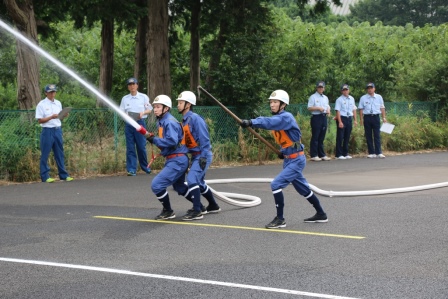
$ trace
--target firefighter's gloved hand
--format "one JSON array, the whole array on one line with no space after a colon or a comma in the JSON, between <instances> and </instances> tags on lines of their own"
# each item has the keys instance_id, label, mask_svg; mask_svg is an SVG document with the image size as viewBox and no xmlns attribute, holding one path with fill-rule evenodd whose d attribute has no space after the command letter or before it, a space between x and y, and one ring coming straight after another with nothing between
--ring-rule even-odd
<instances>
[{"instance_id":1,"label":"firefighter's gloved hand","mask_svg":"<svg viewBox=\"0 0 448 299\"><path fill-rule=\"evenodd\" d=\"M199 165L202 170L204 170L206 166L207 162L207 159L205 157L201 157L199 160Z\"/></svg>"},{"instance_id":2,"label":"firefighter's gloved hand","mask_svg":"<svg viewBox=\"0 0 448 299\"><path fill-rule=\"evenodd\" d=\"M155 137L154 133L150 132L148 132L145 134L145 138L148 139L146 140L152 144L153 142L153 140Z\"/></svg>"},{"instance_id":3,"label":"firefighter's gloved hand","mask_svg":"<svg viewBox=\"0 0 448 299\"><path fill-rule=\"evenodd\" d=\"M278 156L279 159L285 159L284 154L283 153L279 153Z\"/></svg>"},{"instance_id":4,"label":"firefighter's gloved hand","mask_svg":"<svg viewBox=\"0 0 448 299\"><path fill-rule=\"evenodd\" d=\"M242 122L240 124L241 127L244 128L251 127L252 125L252 121L250 120L242 120Z\"/></svg>"}]
</instances>

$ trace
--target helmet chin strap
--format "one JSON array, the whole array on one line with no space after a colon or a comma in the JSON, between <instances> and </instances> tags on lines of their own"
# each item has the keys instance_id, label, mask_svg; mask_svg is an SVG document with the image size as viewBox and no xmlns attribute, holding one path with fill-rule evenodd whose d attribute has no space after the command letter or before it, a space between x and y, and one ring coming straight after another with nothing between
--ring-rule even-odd
<instances>
[{"instance_id":1,"label":"helmet chin strap","mask_svg":"<svg viewBox=\"0 0 448 299\"><path fill-rule=\"evenodd\" d=\"M169 108L168 107L164 105L163 109L162 110L162 114L158 116L155 117L158 119L164 118L163 117L169 110ZM164 108L168 108L165 112L164 110L166 109Z\"/></svg>"},{"instance_id":2,"label":"helmet chin strap","mask_svg":"<svg viewBox=\"0 0 448 299\"><path fill-rule=\"evenodd\" d=\"M282 102L279 106L279 110L278 108L277 112L271 111L271 113L272 115L276 115L281 112L281 111L285 109L286 105L286 104Z\"/></svg>"},{"instance_id":3,"label":"helmet chin strap","mask_svg":"<svg viewBox=\"0 0 448 299\"><path fill-rule=\"evenodd\" d=\"M184 102L184 106L182 110L178 110L179 115L180 114L184 114L183 113L186 109L187 102Z\"/></svg>"}]
</instances>

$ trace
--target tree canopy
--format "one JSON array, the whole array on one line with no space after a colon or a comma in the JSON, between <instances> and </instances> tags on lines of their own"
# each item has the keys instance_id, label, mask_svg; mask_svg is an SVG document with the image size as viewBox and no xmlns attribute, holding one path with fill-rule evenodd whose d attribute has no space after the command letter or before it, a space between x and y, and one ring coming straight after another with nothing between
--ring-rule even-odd
<instances>
[{"instance_id":1,"label":"tree canopy","mask_svg":"<svg viewBox=\"0 0 448 299\"><path fill-rule=\"evenodd\" d=\"M409 23L413 25L422 27L427 24L438 25L448 22L448 2L445 0L397 0L393 1L385 0L362 0L350 8L351 12L350 18L359 21L367 21L372 25L380 21L386 25L404 26Z\"/></svg>"},{"instance_id":2,"label":"tree canopy","mask_svg":"<svg viewBox=\"0 0 448 299\"><path fill-rule=\"evenodd\" d=\"M285 89L290 95L292 103L304 103L314 88L315 81L324 80L328 83L326 91L332 101L340 94L339 87L343 82L352 85L352 95L357 99L365 92L364 88L366 81L374 81L377 85L377 91L388 101L438 101L446 107L447 99L445 91L448 86L448 46L446 42L448 35L448 25L402 26L385 25L381 21L374 24L366 22L306 22L273 5L273 1L231 1L203 2L200 17L200 55L199 59L201 84L226 104L245 109L266 105L267 96L275 89ZM74 30L74 20L50 23L57 33L40 40L42 47L94 84L98 85L100 76L101 19L92 20L91 27L83 26ZM182 91L190 88L191 58L191 9L194 0L171 2L168 37L168 59L170 76L163 79L171 85L170 96L175 97ZM114 31L114 66L110 96L117 101L127 92L122 78L132 74L136 43L135 23ZM66 76L56 71L44 61L41 61L41 87L50 81L60 85L61 91L58 96L76 107L89 107L89 94ZM14 42L10 38L0 40L2 54L0 58L3 89L15 81L16 72L9 67L14 64ZM286 5L290 5L291 1L284 0ZM11 93L2 93L3 98ZM140 16L134 15L137 22Z\"/></svg>"}]
</instances>

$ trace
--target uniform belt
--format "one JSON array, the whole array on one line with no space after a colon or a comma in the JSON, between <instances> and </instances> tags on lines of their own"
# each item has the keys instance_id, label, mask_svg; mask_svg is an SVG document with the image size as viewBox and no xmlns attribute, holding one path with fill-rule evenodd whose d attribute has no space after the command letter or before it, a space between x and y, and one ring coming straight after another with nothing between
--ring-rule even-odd
<instances>
[{"instance_id":1,"label":"uniform belt","mask_svg":"<svg viewBox=\"0 0 448 299\"><path fill-rule=\"evenodd\" d=\"M324 113L320 113L322 114L314 114L311 116L325 116L328 114Z\"/></svg>"},{"instance_id":2,"label":"uniform belt","mask_svg":"<svg viewBox=\"0 0 448 299\"><path fill-rule=\"evenodd\" d=\"M364 114L364 116L379 116L379 114Z\"/></svg>"},{"instance_id":3,"label":"uniform belt","mask_svg":"<svg viewBox=\"0 0 448 299\"><path fill-rule=\"evenodd\" d=\"M167 159L167 160L173 158L181 156L182 156L186 155L183 153L180 153L176 154L172 154L164 157Z\"/></svg>"},{"instance_id":4,"label":"uniform belt","mask_svg":"<svg viewBox=\"0 0 448 299\"><path fill-rule=\"evenodd\" d=\"M340 117L347 118L352 118L352 116L342 116Z\"/></svg>"},{"instance_id":5,"label":"uniform belt","mask_svg":"<svg viewBox=\"0 0 448 299\"><path fill-rule=\"evenodd\" d=\"M43 127L43 129L47 129L56 130L62 128L60 127Z\"/></svg>"},{"instance_id":6,"label":"uniform belt","mask_svg":"<svg viewBox=\"0 0 448 299\"><path fill-rule=\"evenodd\" d=\"M201 154L201 151L197 151L195 152L191 152L192 156L196 156Z\"/></svg>"},{"instance_id":7,"label":"uniform belt","mask_svg":"<svg viewBox=\"0 0 448 299\"><path fill-rule=\"evenodd\" d=\"M289 159L294 159L298 157L299 156L304 155L304 151L300 151L290 155L284 155L284 158Z\"/></svg>"}]
</instances>

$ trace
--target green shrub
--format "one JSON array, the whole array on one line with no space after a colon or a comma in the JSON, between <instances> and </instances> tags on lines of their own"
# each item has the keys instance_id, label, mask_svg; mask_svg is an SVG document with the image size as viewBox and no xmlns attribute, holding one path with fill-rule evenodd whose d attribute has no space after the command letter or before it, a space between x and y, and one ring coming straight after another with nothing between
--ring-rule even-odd
<instances>
[{"instance_id":1,"label":"green shrub","mask_svg":"<svg viewBox=\"0 0 448 299\"><path fill-rule=\"evenodd\" d=\"M39 159L36 157L37 145L39 141L36 137L35 132L36 124L34 120L34 113L24 113L20 114L16 113L10 113L11 117L8 118L0 123L0 175L11 181L20 181L18 182L36 180L39 176L39 172L33 172L36 164L39 165Z\"/></svg>"},{"instance_id":2,"label":"green shrub","mask_svg":"<svg viewBox=\"0 0 448 299\"><path fill-rule=\"evenodd\" d=\"M17 94L17 89L15 85L16 84L9 83L4 86L0 83L0 110L18 109Z\"/></svg>"}]
</instances>

